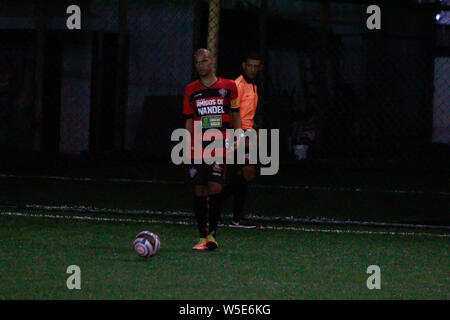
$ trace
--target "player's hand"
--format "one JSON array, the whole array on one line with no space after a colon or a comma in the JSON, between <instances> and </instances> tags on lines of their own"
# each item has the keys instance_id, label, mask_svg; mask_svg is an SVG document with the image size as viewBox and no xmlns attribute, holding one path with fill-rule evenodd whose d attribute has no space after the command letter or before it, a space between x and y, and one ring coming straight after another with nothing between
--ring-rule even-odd
<instances>
[{"instance_id":1,"label":"player's hand","mask_svg":"<svg viewBox=\"0 0 450 320\"><path fill-rule=\"evenodd\" d=\"M238 150L238 149L241 144L245 144L244 134L242 133L239 138L235 140L233 145L234 149L234 150Z\"/></svg>"}]
</instances>

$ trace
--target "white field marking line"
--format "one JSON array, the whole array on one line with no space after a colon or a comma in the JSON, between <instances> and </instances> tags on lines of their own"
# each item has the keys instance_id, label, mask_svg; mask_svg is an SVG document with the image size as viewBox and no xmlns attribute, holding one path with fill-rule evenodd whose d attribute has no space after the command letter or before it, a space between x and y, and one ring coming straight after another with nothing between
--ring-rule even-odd
<instances>
[{"instance_id":1,"label":"white field marking line","mask_svg":"<svg viewBox=\"0 0 450 320\"><path fill-rule=\"evenodd\" d=\"M296 218L292 216L288 217L276 217L252 215L246 216L251 220L257 221L278 222L305 223L347 225L385 227L413 228L418 229L443 229L450 230L450 226L430 225L394 223L362 221L346 220L337 220L326 218ZM46 210L71 211L89 213L104 213L129 214L165 215L175 217L189 217L193 216L193 212L175 211L143 210L128 210L112 208L100 208L89 206L69 206L65 205L61 206L31 205L25 205L25 208L30 209ZM224 218L232 218L232 214L225 214Z\"/></svg>"},{"instance_id":2,"label":"white field marking line","mask_svg":"<svg viewBox=\"0 0 450 320\"><path fill-rule=\"evenodd\" d=\"M157 219L143 219L121 218L106 218L100 217L78 216L51 215L45 214L35 214L16 212L0 212L0 216L11 216L24 217L43 218L52 219L71 220L90 221L113 222L124 222L160 224L187 225L193 225L195 224L184 221L165 221ZM372 235L408 236L423 236L443 238L449 238L450 234L420 233L413 232L377 231L350 230L330 229L319 229L299 227L291 227L261 226L256 229L262 230L285 231L317 232L324 233L347 234Z\"/></svg>"},{"instance_id":3,"label":"white field marking line","mask_svg":"<svg viewBox=\"0 0 450 320\"><path fill-rule=\"evenodd\" d=\"M256 184L254 186L261 188L265 188L290 189L309 190L314 191L322 191L345 192L362 192L371 193L369 192L378 193L383 193L406 194L413 194L415 195L420 194L427 195L425 194L431 195L450 196L450 192L440 191L436 191L426 190L428 191L420 190L410 190L392 189L370 188L352 188L348 187L318 186L305 186L283 185L274 185L276 186Z\"/></svg>"},{"instance_id":4,"label":"white field marking line","mask_svg":"<svg viewBox=\"0 0 450 320\"><path fill-rule=\"evenodd\" d=\"M368 192L383 193L406 194L426 194L433 195L450 196L450 192L443 191L421 190L382 189L380 188L358 188L325 186L289 185L273 185L253 184L251 185L257 188L271 188L276 189L299 190L324 191L343 192ZM110 182L133 183L164 184L175 184L179 185L186 184L186 182L180 181L149 180L143 179L115 178L109 178L99 179L84 177L77 177L49 176L23 176L7 174L0 174L0 177L22 179L47 179L58 180L73 181L96 182Z\"/></svg>"},{"instance_id":5,"label":"white field marking line","mask_svg":"<svg viewBox=\"0 0 450 320\"><path fill-rule=\"evenodd\" d=\"M194 224L184 221L165 221L157 219L143 219L121 218L94 217L86 216L78 216L58 215L40 214L36 214L20 212L0 212L0 216L15 216L22 217L45 218L53 219L70 220L93 221L118 222L122 222L145 223L155 223L153 224L160 223L166 224L187 225L192 225Z\"/></svg>"}]
</instances>

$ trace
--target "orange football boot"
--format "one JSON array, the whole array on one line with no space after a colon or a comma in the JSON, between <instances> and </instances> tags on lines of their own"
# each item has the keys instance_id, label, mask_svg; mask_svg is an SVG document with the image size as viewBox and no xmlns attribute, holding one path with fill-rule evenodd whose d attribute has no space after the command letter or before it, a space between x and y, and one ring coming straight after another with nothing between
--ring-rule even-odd
<instances>
[{"instance_id":1,"label":"orange football boot","mask_svg":"<svg viewBox=\"0 0 450 320\"><path fill-rule=\"evenodd\" d=\"M218 244L214 237L214 235L212 232L211 234L207 236L206 241L206 247L210 250L216 250L214 249L218 248Z\"/></svg>"},{"instance_id":2,"label":"orange football boot","mask_svg":"<svg viewBox=\"0 0 450 320\"><path fill-rule=\"evenodd\" d=\"M192 250L203 251L204 251L208 250L207 245L206 247L207 241L205 238L200 238L199 242L193 247L192 246Z\"/></svg>"}]
</instances>

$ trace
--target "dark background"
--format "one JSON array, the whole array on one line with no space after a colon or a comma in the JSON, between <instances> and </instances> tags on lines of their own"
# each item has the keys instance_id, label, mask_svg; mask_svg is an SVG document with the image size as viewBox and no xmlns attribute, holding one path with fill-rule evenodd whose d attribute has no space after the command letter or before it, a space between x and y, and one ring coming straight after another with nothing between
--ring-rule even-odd
<instances>
[{"instance_id":1,"label":"dark background","mask_svg":"<svg viewBox=\"0 0 450 320\"><path fill-rule=\"evenodd\" d=\"M445 24L436 23L436 14L447 8L444 3L415 1L381 2L382 30L367 30L366 25L368 3L358 1L336 2L304 1L230 1L221 2L219 34L218 75L228 78L239 77L242 54L248 50L259 51L264 59L264 70L259 81L260 107L263 112L264 127L280 129L280 149L282 165L311 169L323 167L372 170L411 169L413 173L430 171L448 174L449 141L448 136L450 85L446 76L450 72L448 31ZM110 161L126 166L128 161L135 163L170 163L171 131L182 126L181 108L184 85L196 78L192 63L192 52L206 45L208 22L208 1L26 1L3 1L0 16L0 72L2 81L0 159L3 168L56 168L74 163L90 168ZM66 9L69 4L79 4L82 15L82 30L66 30ZM309 145L307 158L299 161L292 150L295 144Z\"/></svg>"}]
</instances>

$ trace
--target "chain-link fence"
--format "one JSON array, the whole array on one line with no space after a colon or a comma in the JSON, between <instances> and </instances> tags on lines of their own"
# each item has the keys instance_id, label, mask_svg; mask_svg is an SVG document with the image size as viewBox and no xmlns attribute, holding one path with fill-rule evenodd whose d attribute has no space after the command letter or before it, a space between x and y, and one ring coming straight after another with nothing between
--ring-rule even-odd
<instances>
[{"instance_id":1,"label":"chain-link fence","mask_svg":"<svg viewBox=\"0 0 450 320\"><path fill-rule=\"evenodd\" d=\"M448 144L450 140L450 130L449 132L450 124L450 56L440 56L435 59L434 95L433 106L433 133L432 142L437 143Z\"/></svg>"},{"instance_id":2,"label":"chain-link fence","mask_svg":"<svg viewBox=\"0 0 450 320\"><path fill-rule=\"evenodd\" d=\"M191 81L193 72L192 56L194 49L193 39L194 35L194 8L191 1L162 1L146 2L128 2L129 46L129 72L126 137L124 148L129 149L140 154L148 155L156 159L170 159L170 139L172 131L184 125L181 120L182 96L186 85Z\"/></svg>"},{"instance_id":3,"label":"chain-link fence","mask_svg":"<svg viewBox=\"0 0 450 320\"><path fill-rule=\"evenodd\" d=\"M326 90L326 104L314 110L320 124L317 145L317 156L327 158L340 158L368 160L414 160L424 147L431 142L431 118L433 111L433 43L429 38L383 34L379 35L361 34L348 37L344 35L333 35L334 39L328 50L327 59L329 64L331 81L325 86L318 84L319 90Z\"/></svg>"},{"instance_id":4,"label":"chain-link fence","mask_svg":"<svg viewBox=\"0 0 450 320\"><path fill-rule=\"evenodd\" d=\"M435 19L436 7L413 5L404 6L388 5L382 6L382 30L369 30L366 26L366 4L340 4L313 2L303 3L267 1L265 11L258 1L235 2L231 4L223 2L221 19L219 71L230 77L237 77L239 70L239 53L249 49L259 49L265 58L264 77L260 83L265 90L260 90L267 127L281 129L280 150L284 161L304 159L334 161L350 161L364 166L389 161L414 164L427 162L432 157L439 158L442 154L433 153L433 143L440 142L448 146L448 120L450 116L446 103L450 90L450 84L445 77L448 60L436 57L436 49L439 45L436 40L437 26ZM440 138L435 138L438 131Z\"/></svg>"},{"instance_id":5,"label":"chain-link fence","mask_svg":"<svg viewBox=\"0 0 450 320\"><path fill-rule=\"evenodd\" d=\"M46 33L45 55L60 59L43 67L62 82L59 108L61 114L59 126L66 127L51 132L62 135L54 138L63 152L107 149L116 144L105 140L118 139L122 150L148 154L159 159L170 159L170 135L173 129L183 126L181 109L184 87L196 77L192 56L196 49L207 46L217 57L217 72L219 76L235 79L242 73L241 65L243 52L259 51L264 61L264 68L258 83L260 100L259 108L263 111L266 128L280 128L280 150L282 163L300 160L322 161L352 160L355 164L370 164L374 161L397 160L401 163L426 158L433 144L440 144L445 150L449 143L449 43L445 25L436 23L435 13L443 11L436 5L410 4L406 6L384 4L381 8L382 16L381 30L368 30L366 26L368 4L355 3L345 4L321 1L197 0L171 1L111 1L84 0L79 3L82 14L82 30L78 39L65 28L65 5L52 6L50 1L44 2ZM34 28L37 16L23 11L25 1L11 1L4 9L9 12L1 17L0 26L11 35L21 28ZM124 97L117 97L115 87L124 81ZM1 83L5 83L7 75L0 75ZM61 37L51 37L57 29ZM124 72L118 65L120 55ZM73 97L85 97L82 103Z\"/></svg>"}]
</instances>

